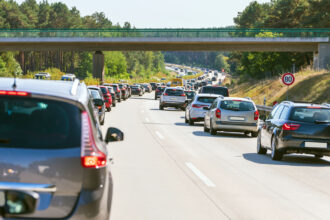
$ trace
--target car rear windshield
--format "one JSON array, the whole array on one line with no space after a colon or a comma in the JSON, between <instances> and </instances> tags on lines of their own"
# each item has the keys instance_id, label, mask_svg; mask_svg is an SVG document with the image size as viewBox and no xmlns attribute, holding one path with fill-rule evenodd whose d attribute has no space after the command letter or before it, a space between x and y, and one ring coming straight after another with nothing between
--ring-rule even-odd
<instances>
[{"instance_id":1,"label":"car rear windshield","mask_svg":"<svg viewBox=\"0 0 330 220\"><path fill-rule=\"evenodd\" d=\"M108 89L110 93L114 93L114 91L112 87L108 87Z\"/></svg>"},{"instance_id":2,"label":"car rear windshield","mask_svg":"<svg viewBox=\"0 0 330 220\"><path fill-rule=\"evenodd\" d=\"M0 147L13 148L24 148L43 149L66 148L79 147L81 140L81 117L80 110L74 105L64 102L49 100L29 98L9 97L0 97Z\"/></svg>"},{"instance_id":3,"label":"car rear windshield","mask_svg":"<svg viewBox=\"0 0 330 220\"><path fill-rule=\"evenodd\" d=\"M188 99L190 99L194 98L195 94L195 92L191 91L186 91L185 93Z\"/></svg>"},{"instance_id":4,"label":"car rear windshield","mask_svg":"<svg viewBox=\"0 0 330 220\"><path fill-rule=\"evenodd\" d=\"M289 120L295 121L306 122L314 123L321 122L330 123L330 109L325 108L303 107L298 107L292 109Z\"/></svg>"},{"instance_id":5,"label":"car rear windshield","mask_svg":"<svg viewBox=\"0 0 330 220\"><path fill-rule=\"evenodd\" d=\"M157 89L161 91L164 91L165 89L165 87L158 87Z\"/></svg>"},{"instance_id":6,"label":"car rear windshield","mask_svg":"<svg viewBox=\"0 0 330 220\"><path fill-rule=\"evenodd\" d=\"M101 86L101 90L103 94L107 94L107 92L108 92L106 88L102 87Z\"/></svg>"},{"instance_id":7,"label":"car rear windshield","mask_svg":"<svg viewBox=\"0 0 330 220\"><path fill-rule=\"evenodd\" d=\"M184 91L180 89L166 89L165 93L166 93L170 96L180 96L185 93L184 92Z\"/></svg>"},{"instance_id":8,"label":"car rear windshield","mask_svg":"<svg viewBox=\"0 0 330 220\"><path fill-rule=\"evenodd\" d=\"M233 100L223 100L222 102L221 100L220 108L222 109L236 111L254 111L255 109L255 108L252 102L247 101Z\"/></svg>"},{"instance_id":9,"label":"car rear windshield","mask_svg":"<svg viewBox=\"0 0 330 220\"><path fill-rule=\"evenodd\" d=\"M99 92L98 91L93 89L89 89L89 91L93 99L102 99Z\"/></svg>"},{"instance_id":10,"label":"car rear windshield","mask_svg":"<svg viewBox=\"0 0 330 220\"><path fill-rule=\"evenodd\" d=\"M202 88L202 93L206 93L213 94L222 95L226 97L228 97L228 89L223 87L206 87Z\"/></svg>"},{"instance_id":11,"label":"car rear windshield","mask_svg":"<svg viewBox=\"0 0 330 220\"><path fill-rule=\"evenodd\" d=\"M210 104L214 102L213 101L217 98L215 97L198 97L197 101L199 102L206 103Z\"/></svg>"},{"instance_id":12,"label":"car rear windshield","mask_svg":"<svg viewBox=\"0 0 330 220\"><path fill-rule=\"evenodd\" d=\"M135 89L139 89L141 87L137 86L133 86L130 88Z\"/></svg>"}]
</instances>

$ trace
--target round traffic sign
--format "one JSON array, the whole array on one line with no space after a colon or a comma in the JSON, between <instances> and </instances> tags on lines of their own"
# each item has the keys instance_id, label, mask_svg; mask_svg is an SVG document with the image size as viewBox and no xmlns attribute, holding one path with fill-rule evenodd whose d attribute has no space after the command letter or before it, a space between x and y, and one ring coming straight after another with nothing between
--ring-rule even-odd
<instances>
[{"instance_id":1,"label":"round traffic sign","mask_svg":"<svg viewBox=\"0 0 330 220\"><path fill-rule=\"evenodd\" d=\"M293 84L295 80L295 78L293 74L291 73L286 73L285 74L284 73L282 77L282 81L285 85L289 86Z\"/></svg>"}]
</instances>

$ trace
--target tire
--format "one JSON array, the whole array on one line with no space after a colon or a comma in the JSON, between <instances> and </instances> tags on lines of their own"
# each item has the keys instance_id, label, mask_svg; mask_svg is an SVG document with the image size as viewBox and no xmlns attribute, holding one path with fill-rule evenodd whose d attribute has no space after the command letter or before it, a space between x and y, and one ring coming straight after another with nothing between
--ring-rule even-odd
<instances>
[{"instance_id":1,"label":"tire","mask_svg":"<svg viewBox=\"0 0 330 220\"><path fill-rule=\"evenodd\" d=\"M210 121L210 134L212 135L216 135L217 134L217 130L214 129L212 125L212 121Z\"/></svg>"},{"instance_id":2,"label":"tire","mask_svg":"<svg viewBox=\"0 0 330 220\"><path fill-rule=\"evenodd\" d=\"M192 120L189 116L189 125L193 126L194 124L193 118Z\"/></svg>"},{"instance_id":3,"label":"tire","mask_svg":"<svg viewBox=\"0 0 330 220\"><path fill-rule=\"evenodd\" d=\"M254 137L258 137L259 132L251 132L251 136Z\"/></svg>"},{"instance_id":4,"label":"tire","mask_svg":"<svg viewBox=\"0 0 330 220\"><path fill-rule=\"evenodd\" d=\"M283 155L277 148L277 140L275 136L273 136L272 139L272 144L271 142L272 148L271 156L272 160L279 161L282 159Z\"/></svg>"},{"instance_id":5,"label":"tire","mask_svg":"<svg viewBox=\"0 0 330 220\"><path fill-rule=\"evenodd\" d=\"M160 104L159 107L160 110L164 110L164 106Z\"/></svg>"},{"instance_id":6,"label":"tire","mask_svg":"<svg viewBox=\"0 0 330 220\"><path fill-rule=\"evenodd\" d=\"M118 100L119 104L121 102L121 98L119 98Z\"/></svg>"},{"instance_id":7,"label":"tire","mask_svg":"<svg viewBox=\"0 0 330 220\"><path fill-rule=\"evenodd\" d=\"M244 135L247 136L251 133L249 132L244 132Z\"/></svg>"},{"instance_id":8,"label":"tire","mask_svg":"<svg viewBox=\"0 0 330 220\"><path fill-rule=\"evenodd\" d=\"M107 112L110 112L111 111L111 107L109 107L108 109L107 107Z\"/></svg>"},{"instance_id":9,"label":"tire","mask_svg":"<svg viewBox=\"0 0 330 220\"><path fill-rule=\"evenodd\" d=\"M267 153L267 149L262 146L261 141L261 132L258 132L257 145L257 154L263 154L263 155Z\"/></svg>"},{"instance_id":10,"label":"tire","mask_svg":"<svg viewBox=\"0 0 330 220\"><path fill-rule=\"evenodd\" d=\"M186 117L186 113L185 115L185 123L189 123L189 122Z\"/></svg>"},{"instance_id":11,"label":"tire","mask_svg":"<svg viewBox=\"0 0 330 220\"><path fill-rule=\"evenodd\" d=\"M204 132L209 132L209 130L206 126L206 122L204 120Z\"/></svg>"},{"instance_id":12,"label":"tire","mask_svg":"<svg viewBox=\"0 0 330 220\"><path fill-rule=\"evenodd\" d=\"M116 103L112 103L112 107L116 107Z\"/></svg>"},{"instance_id":13,"label":"tire","mask_svg":"<svg viewBox=\"0 0 330 220\"><path fill-rule=\"evenodd\" d=\"M155 100L157 100L157 97L155 97Z\"/></svg>"},{"instance_id":14,"label":"tire","mask_svg":"<svg viewBox=\"0 0 330 220\"><path fill-rule=\"evenodd\" d=\"M102 121L99 123L102 125L104 125L105 120L105 116Z\"/></svg>"},{"instance_id":15,"label":"tire","mask_svg":"<svg viewBox=\"0 0 330 220\"><path fill-rule=\"evenodd\" d=\"M319 159L323 157L323 155L315 154L314 157Z\"/></svg>"}]
</instances>

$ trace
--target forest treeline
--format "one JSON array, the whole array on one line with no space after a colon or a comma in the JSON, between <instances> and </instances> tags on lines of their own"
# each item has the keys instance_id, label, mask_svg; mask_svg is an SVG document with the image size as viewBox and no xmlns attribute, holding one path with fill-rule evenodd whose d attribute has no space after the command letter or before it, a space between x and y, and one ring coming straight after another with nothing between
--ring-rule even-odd
<instances>
[{"instance_id":1,"label":"forest treeline","mask_svg":"<svg viewBox=\"0 0 330 220\"><path fill-rule=\"evenodd\" d=\"M0 0L0 28L34 28L49 29L90 28L97 29L120 28L132 28L130 23L126 22L122 27L118 24L114 24L101 12L97 12L91 15L85 16L81 16L79 10L75 7L70 9L66 4L59 2L50 4L46 0L39 3L35 0L25 0L23 3L19 4L13 0ZM92 72L93 53L89 52L59 51L11 52L0 53L0 76L12 75L12 73L18 74L42 70L52 67L59 68L62 72L74 73L81 78L90 76ZM143 51L139 52L104 52L105 56L105 72L106 76L115 76L120 75L133 76L146 76L160 72L165 71L164 58L162 52L154 52Z\"/></svg>"},{"instance_id":2,"label":"forest treeline","mask_svg":"<svg viewBox=\"0 0 330 220\"><path fill-rule=\"evenodd\" d=\"M294 63L296 70L307 66L312 65L313 57L312 53L271 52L237 52L227 53L228 59L225 56L224 62L219 62L219 58L224 56L219 52L165 52L165 58L166 62L177 62L181 64L194 65L205 67L222 69L229 66L230 72L248 78L258 78L271 77L292 70ZM330 0L271 0L270 2L264 3L259 3L256 1L251 2L247 7L234 18L235 27L238 28L330 28ZM219 64L223 65L219 68Z\"/></svg>"}]
</instances>

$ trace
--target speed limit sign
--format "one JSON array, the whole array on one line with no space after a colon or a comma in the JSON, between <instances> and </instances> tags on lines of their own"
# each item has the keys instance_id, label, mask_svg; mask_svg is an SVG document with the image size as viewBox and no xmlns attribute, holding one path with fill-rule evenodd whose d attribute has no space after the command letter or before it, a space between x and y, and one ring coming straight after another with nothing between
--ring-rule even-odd
<instances>
[{"instance_id":1,"label":"speed limit sign","mask_svg":"<svg viewBox=\"0 0 330 220\"><path fill-rule=\"evenodd\" d=\"M293 74L291 73L285 73L282 77L282 81L285 85L289 86L293 84L295 80L295 78Z\"/></svg>"}]
</instances>

